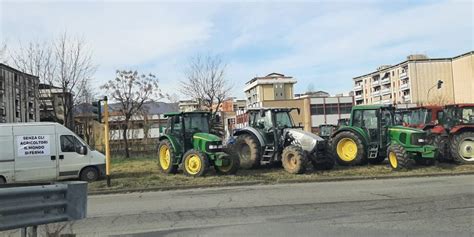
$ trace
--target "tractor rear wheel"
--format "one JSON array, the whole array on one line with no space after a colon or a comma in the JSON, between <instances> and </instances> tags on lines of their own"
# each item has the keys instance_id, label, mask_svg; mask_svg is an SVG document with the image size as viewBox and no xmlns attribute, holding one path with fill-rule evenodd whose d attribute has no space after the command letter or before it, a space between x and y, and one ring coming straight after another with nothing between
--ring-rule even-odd
<instances>
[{"instance_id":1,"label":"tractor rear wheel","mask_svg":"<svg viewBox=\"0 0 474 237\"><path fill-rule=\"evenodd\" d=\"M174 165L175 155L175 154L174 150L170 141L165 139L160 142L158 146L158 166L160 170L167 174L175 174L177 171L177 165Z\"/></svg>"},{"instance_id":2,"label":"tractor rear wheel","mask_svg":"<svg viewBox=\"0 0 474 237\"><path fill-rule=\"evenodd\" d=\"M222 175L231 175L236 173L240 167L240 160L238 156L234 155L230 154L232 155L227 156L227 160L228 159L230 163L228 165L220 166L214 166L217 174Z\"/></svg>"},{"instance_id":3,"label":"tractor rear wheel","mask_svg":"<svg viewBox=\"0 0 474 237\"><path fill-rule=\"evenodd\" d=\"M240 160L240 167L246 169L259 167L260 163L260 145L258 141L254 136L246 134L238 136L236 143L234 146L235 152L238 156Z\"/></svg>"},{"instance_id":4,"label":"tractor rear wheel","mask_svg":"<svg viewBox=\"0 0 474 237\"><path fill-rule=\"evenodd\" d=\"M464 132L453 136L451 140L450 149L454 162L458 163L459 164L463 164L474 163L474 132Z\"/></svg>"},{"instance_id":5,"label":"tractor rear wheel","mask_svg":"<svg viewBox=\"0 0 474 237\"><path fill-rule=\"evenodd\" d=\"M290 145L283 150L282 155L282 164L285 170L290 173L293 174L300 174L305 172L307 161L307 157L304 152L302 148L298 146Z\"/></svg>"},{"instance_id":6,"label":"tractor rear wheel","mask_svg":"<svg viewBox=\"0 0 474 237\"><path fill-rule=\"evenodd\" d=\"M409 159L408 154L405 149L401 146L397 144L391 144L388 150L388 157L390 165L394 170L403 170L408 168L409 164Z\"/></svg>"},{"instance_id":7,"label":"tractor rear wheel","mask_svg":"<svg viewBox=\"0 0 474 237\"><path fill-rule=\"evenodd\" d=\"M358 165L366 162L366 150L364 145L362 141L359 136L352 132L348 131L344 131L336 135L332 140L331 151L336 160L339 165L345 165L343 166L352 165Z\"/></svg>"},{"instance_id":8,"label":"tractor rear wheel","mask_svg":"<svg viewBox=\"0 0 474 237\"><path fill-rule=\"evenodd\" d=\"M433 135L432 144L434 146L437 148L435 156L438 161L450 161L451 159L450 160L447 144L447 140L445 136L437 135Z\"/></svg>"},{"instance_id":9,"label":"tractor rear wheel","mask_svg":"<svg viewBox=\"0 0 474 237\"><path fill-rule=\"evenodd\" d=\"M185 175L190 176L196 177L203 176L207 173L209 166L209 162L207 156L203 153L199 151L192 149L191 149L184 154L183 159L183 171Z\"/></svg>"}]
</instances>

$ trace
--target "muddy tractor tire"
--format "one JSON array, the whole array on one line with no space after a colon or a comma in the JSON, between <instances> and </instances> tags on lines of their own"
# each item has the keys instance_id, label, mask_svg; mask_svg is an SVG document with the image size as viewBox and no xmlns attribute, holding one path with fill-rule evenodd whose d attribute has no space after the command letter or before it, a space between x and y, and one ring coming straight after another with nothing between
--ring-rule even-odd
<instances>
[{"instance_id":1,"label":"muddy tractor tire","mask_svg":"<svg viewBox=\"0 0 474 237\"><path fill-rule=\"evenodd\" d=\"M433 139L432 140L432 145L436 147L437 148L435 156L438 161L451 161L448 145L448 142L447 137L446 137L439 135L434 135Z\"/></svg>"},{"instance_id":2,"label":"muddy tractor tire","mask_svg":"<svg viewBox=\"0 0 474 237\"><path fill-rule=\"evenodd\" d=\"M240 167L244 169L257 168L260 164L260 145L258 141L254 136L246 134L238 135L236 143L233 146L235 154L239 157L240 161Z\"/></svg>"},{"instance_id":3,"label":"muddy tractor tire","mask_svg":"<svg viewBox=\"0 0 474 237\"><path fill-rule=\"evenodd\" d=\"M209 161L206 155L202 152L197 150L191 149L184 154L183 159L183 170L184 174L188 176L197 177L204 176L207 172L209 168Z\"/></svg>"},{"instance_id":4,"label":"muddy tractor tire","mask_svg":"<svg viewBox=\"0 0 474 237\"><path fill-rule=\"evenodd\" d=\"M349 131L345 131L336 135L332 140L331 149L331 153L334 158L339 165L347 166L350 165L358 165L366 163L367 160L365 147L360 137L354 133Z\"/></svg>"},{"instance_id":5,"label":"muddy tractor tire","mask_svg":"<svg viewBox=\"0 0 474 237\"><path fill-rule=\"evenodd\" d=\"M220 175L231 175L236 174L240 167L240 160L238 156L234 154L229 154L226 159L229 159L230 163L228 165L222 166L214 166L217 174Z\"/></svg>"},{"instance_id":6,"label":"muddy tractor tire","mask_svg":"<svg viewBox=\"0 0 474 237\"><path fill-rule=\"evenodd\" d=\"M308 162L307 157L304 151L301 147L292 145L290 145L283 150L282 155L282 164L284 168L288 173L295 174L300 174L304 173L306 169L306 165Z\"/></svg>"},{"instance_id":7,"label":"muddy tractor tire","mask_svg":"<svg viewBox=\"0 0 474 237\"><path fill-rule=\"evenodd\" d=\"M460 164L474 164L474 132L464 132L454 135L451 140L450 147L450 152L454 162Z\"/></svg>"}]
</instances>

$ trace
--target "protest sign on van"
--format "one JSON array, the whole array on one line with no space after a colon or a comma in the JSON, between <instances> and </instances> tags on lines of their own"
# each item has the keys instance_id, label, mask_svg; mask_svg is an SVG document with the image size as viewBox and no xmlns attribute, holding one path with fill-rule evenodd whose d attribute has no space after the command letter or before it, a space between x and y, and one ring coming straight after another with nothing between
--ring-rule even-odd
<instances>
[{"instance_id":1,"label":"protest sign on van","mask_svg":"<svg viewBox=\"0 0 474 237\"><path fill-rule=\"evenodd\" d=\"M50 154L50 139L49 135L23 135L21 136L17 136L17 142L18 156L22 157L35 156L49 156Z\"/></svg>"}]
</instances>

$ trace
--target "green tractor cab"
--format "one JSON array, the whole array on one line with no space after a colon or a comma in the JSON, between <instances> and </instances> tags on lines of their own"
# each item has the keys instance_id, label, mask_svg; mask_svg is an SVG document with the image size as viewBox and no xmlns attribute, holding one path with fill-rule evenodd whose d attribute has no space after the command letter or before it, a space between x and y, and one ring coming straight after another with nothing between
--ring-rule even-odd
<instances>
[{"instance_id":1,"label":"green tractor cab","mask_svg":"<svg viewBox=\"0 0 474 237\"><path fill-rule=\"evenodd\" d=\"M387 157L392 168L396 170L407 168L411 159L420 164L431 164L435 162L436 147L429 145L426 132L420 129L410 128L395 125L395 108L390 105L363 105L361 106L354 106L351 113L351 118L348 126L341 126L331 137L331 152L340 165L356 165L370 163L374 164L381 163Z\"/></svg>"},{"instance_id":2,"label":"green tractor cab","mask_svg":"<svg viewBox=\"0 0 474 237\"><path fill-rule=\"evenodd\" d=\"M206 112L178 112L176 113L168 113L164 116L168 118L165 134L159 137L158 154L158 165L161 171L168 174L176 173L180 165L185 174L189 176L204 176L207 172L210 166L213 166L218 174L235 174L240 166L240 162L238 158L230 156L223 152L223 146L221 138L210 133L209 125L210 113Z\"/></svg>"}]
</instances>

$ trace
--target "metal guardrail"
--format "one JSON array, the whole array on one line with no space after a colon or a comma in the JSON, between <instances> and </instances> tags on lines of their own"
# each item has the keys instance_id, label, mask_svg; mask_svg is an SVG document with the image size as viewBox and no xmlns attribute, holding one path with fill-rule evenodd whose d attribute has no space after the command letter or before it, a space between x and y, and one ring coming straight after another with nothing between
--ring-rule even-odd
<instances>
[{"instance_id":1,"label":"metal guardrail","mask_svg":"<svg viewBox=\"0 0 474 237\"><path fill-rule=\"evenodd\" d=\"M74 181L61 183L45 185L41 185L25 186L25 184L15 185L0 185L0 231L8 230L65 221L70 221L82 219L86 217L87 203L87 182Z\"/></svg>"}]
</instances>

